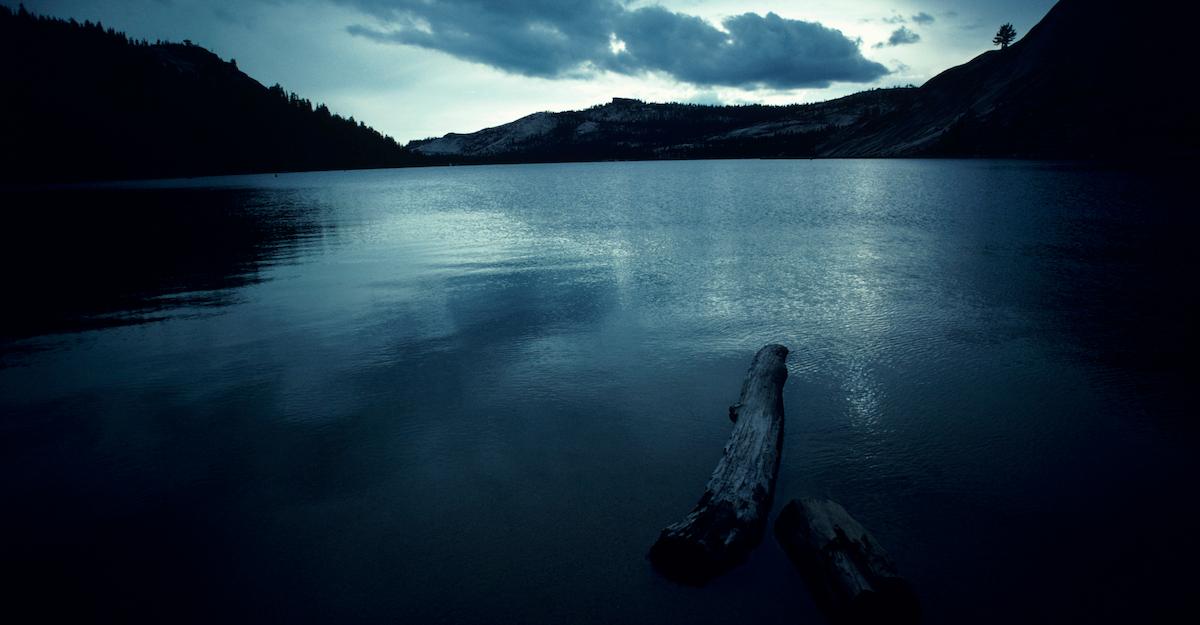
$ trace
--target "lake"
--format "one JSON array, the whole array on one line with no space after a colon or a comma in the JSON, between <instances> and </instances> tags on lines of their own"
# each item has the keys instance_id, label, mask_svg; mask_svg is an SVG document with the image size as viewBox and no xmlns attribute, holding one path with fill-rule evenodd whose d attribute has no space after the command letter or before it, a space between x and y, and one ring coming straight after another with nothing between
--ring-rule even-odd
<instances>
[{"instance_id":1,"label":"lake","mask_svg":"<svg viewBox=\"0 0 1200 625\"><path fill-rule=\"evenodd\" d=\"M770 535L746 563L702 588L680 586L657 575L644 556L662 528L682 518L697 500L731 430L727 414L755 350L772 341L790 347L784 448L774 511L793 496L832 496L872 531L920 593L927 623L1142 622L1164 620L1195 597L1197 436L1190 399L1196 378L1182 369L1195 343L1196 216L1185 170L1135 171L1065 163L998 161L779 160L564 164L308 173L4 190L4 323L0 341L3 543L9 610L37 609L44 619L139 622L648 623L823 623L798 575Z\"/></svg>"}]
</instances>

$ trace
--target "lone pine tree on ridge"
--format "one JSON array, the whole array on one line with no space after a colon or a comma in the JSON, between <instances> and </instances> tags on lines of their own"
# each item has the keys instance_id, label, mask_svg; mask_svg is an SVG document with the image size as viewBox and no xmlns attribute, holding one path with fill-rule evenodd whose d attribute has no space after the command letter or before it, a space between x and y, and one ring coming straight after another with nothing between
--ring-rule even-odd
<instances>
[{"instance_id":1,"label":"lone pine tree on ridge","mask_svg":"<svg viewBox=\"0 0 1200 625\"><path fill-rule=\"evenodd\" d=\"M1004 23L999 29L993 40L993 45L999 45L1001 49L1005 49L1015 40L1017 32L1011 23Z\"/></svg>"}]
</instances>

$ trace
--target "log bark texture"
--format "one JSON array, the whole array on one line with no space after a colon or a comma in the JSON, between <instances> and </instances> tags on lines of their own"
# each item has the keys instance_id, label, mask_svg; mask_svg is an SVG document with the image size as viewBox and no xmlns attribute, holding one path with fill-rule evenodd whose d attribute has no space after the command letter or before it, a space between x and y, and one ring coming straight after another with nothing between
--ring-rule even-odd
<instances>
[{"instance_id":1,"label":"log bark texture","mask_svg":"<svg viewBox=\"0 0 1200 625\"><path fill-rule=\"evenodd\" d=\"M787 377L786 360L789 351L783 345L771 344L760 349L754 358L742 386L739 402L730 407L729 415L735 424L723 453L698 503L684 519L664 529L648 554L652 562L663 574L678 581L699 585L741 562L761 540L771 506L782 446L784 413L782 389Z\"/></svg>"},{"instance_id":2,"label":"log bark texture","mask_svg":"<svg viewBox=\"0 0 1200 625\"><path fill-rule=\"evenodd\" d=\"M913 589L898 573L892 561L867 530L847 513L843 507L830 500L804 498L788 502L775 523L775 536L807 582L817 603L834 623L857 624L916 624L920 618L919 604Z\"/></svg>"}]
</instances>

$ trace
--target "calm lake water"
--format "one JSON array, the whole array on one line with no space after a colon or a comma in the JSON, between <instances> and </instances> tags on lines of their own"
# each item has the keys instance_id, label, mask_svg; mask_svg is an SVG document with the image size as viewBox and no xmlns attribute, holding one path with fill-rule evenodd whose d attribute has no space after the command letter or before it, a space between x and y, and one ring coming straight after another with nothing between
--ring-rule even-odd
<instances>
[{"instance_id":1,"label":"calm lake water","mask_svg":"<svg viewBox=\"0 0 1200 625\"><path fill-rule=\"evenodd\" d=\"M0 337L0 469L6 609L120 622L669 623L819 623L823 620L777 543L769 536L746 564L700 589L676 585L655 574L644 555L662 527L681 518L697 500L731 429L725 412L756 349L771 341L790 347L785 448L776 499L830 495L870 528L919 590L928 623L1153 622L1195 605L1197 434L1191 399L1196 380L1181 367L1195 344L1196 217L1185 172L1137 173L1053 163L977 161L712 161L471 167L234 177L5 192L3 332Z\"/></svg>"}]
</instances>

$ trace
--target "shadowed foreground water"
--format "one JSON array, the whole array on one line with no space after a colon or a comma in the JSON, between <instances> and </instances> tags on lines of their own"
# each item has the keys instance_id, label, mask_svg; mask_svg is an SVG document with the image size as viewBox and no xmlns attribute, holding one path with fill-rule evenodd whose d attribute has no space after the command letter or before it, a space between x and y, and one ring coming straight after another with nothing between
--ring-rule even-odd
<instances>
[{"instance_id":1,"label":"shadowed foreground water","mask_svg":"<svg viewBox=\"0 0 1200 625\"><path fill-rule=\"evenodd\" d=\"M1183 363L1195 344L1195 218L1178 172L1135 173L1048 163L965 161L714 161L451 168L239 177L5 192L3 323L0 339L0 475L6 611L123 622L822 623L795 571L770 537L743 566L699 590L657 577L643 556L663 526L679 519L697 499L730 430L726 412L755 349L770 341L790 347L785 444L776 502L799 495L831 495L869 527L919 589L929 623L1164 622L1194 596L1196 431Z\"/></svg>"}]
</instances>

